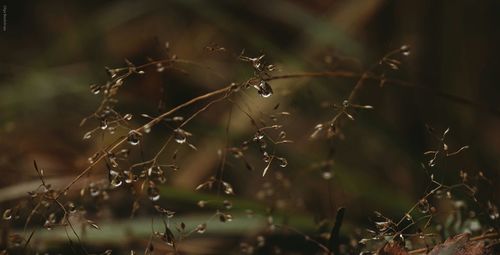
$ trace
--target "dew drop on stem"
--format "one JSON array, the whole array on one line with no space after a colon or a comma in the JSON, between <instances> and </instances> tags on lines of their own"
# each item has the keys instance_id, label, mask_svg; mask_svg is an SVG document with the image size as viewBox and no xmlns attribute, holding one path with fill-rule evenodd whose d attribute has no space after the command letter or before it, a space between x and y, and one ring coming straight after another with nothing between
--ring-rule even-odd
<instances>
[{"instance_id":1,"label":"dew drop on stem","mask_svg":"<svg viewBox=\"0 0 500 255\"><path fill-rule=\"evenodd\" d=\"M132 114L125 114L123 118L125 120L130 121L132 118L133 117Z\"/></svg>"},{"instance_id":2,"label":"dew drop on stem","mask_svg":"<svg viewBox=\"0 0 500 255\"><path fill-rule=\"evenodd\" d=\"M281 131L279 135L280 140L281 139L285 139L286 137L286 132L285 131Z\"/></svg>"},{"instance_id":3,"label":"dew drop on stem","mask_svg":"<svg viewBox=\"0 0 500 255\"><path fill-rule=\"evenodd\" d=\"M6 220L11 220L12 218L12 209L8 208L10 209L6 209L3 214L3 219Z\"/></svg>"},{"instance_id":4,"label":"dew drop on stem","mask_svg":"<svg viewBox=\"0 0 500 255\"><path fill-rule=\"evenodd\" d=\"M172 121L176 122L180 122L184 121L184 117L180 116L176 116L172 118Z\"/></svg>"},{"instance_id":5,"label":"dew drop on stem","mask_svg":"<svg viewBox=\"0 0 500 255\"><path fill-rule=\"evenodd\" d=\"M69 202L67 204L68 210L69 211L67 212L74 213L78 210L77 209L74 203L73 202Z\"/></svg>"},{"instance_id":6,"label":"dew drop on stem","mask_svg":"<svg viewBox=\"0 0 500 255\"><path fill-rule=\"evenodd\" d=\"M342 106L345 108L348 108L350 104L351 103L347 100L345 100L342 102Z\"/></svg>"},{"instance_id":7,"label":"dew drop on stem","mask_svg":"<svg viewBox=\"0 0 500 255\"><path fill-rule=\"evenodd\" d=\"M253 141L257 141L263 139L264 137L264 133L261 131L259 130L254 134Z\"/></svg>"},{"instance_id":8,"label":"dew drop on stem","mask_svg":"<svg viewBox=\"0 0 500 255\"><path fill-rule=\"evenodd\" d=\"M269 163L272 157L265 151L263 153L263 160L265 163Z\"/></svg>"},{"instance_id":9,"label":"dew drop on stem","mask_svg":"<svg viewBox=\"0 0 500 255\"><path fill-rule=\"evenodd\" d=\"M232 216L230 214L226 214L222 213L219 216L219 220L224 223L227 222L233 221L232 220Z\"/></svg>"},{"instance_id":10,"label":"dew drop on stem","mask_svg":"<svg viewBox=\"0 0 500 255\"><path fill-rule=\"evenodd\" d=\"M116 69L111 69L107 67L105 67L106 71L106 72L112 79L116 77L117 73Z\"/></svg>"},{"instance_id":11,"label":"dew drop on stem","mask_svg":"<svg viewBox=\"0 0 500 255\"><path fill-rule=\"evenodd\" d=\"M182 144L186 142L187 138L185 131L179 128L178 128L174 130L174 139L177 143Z\"/></svg>"},{"instance_id":12,"label":"dew drop on stem","mask_svg":"<svg viewBox=\"0 0 500 255\"><path fill-rule=\"evenodd\" d=\"M160 62L156 64L156 68L157 72L162 72L166 69L165 68L161 62Z\"/></svg>"},{"instance_id":13,"label":"dew drop on stem","mask_svg":"<svg viewBox=\"0 0 500 255\"><path fill-rule=\"evenodd\" d=\"M141 135L140 133L134 130L131 130L128 135L127 140L128 143L132 145L138 145L140 141Z\"/></svg>"},{"instance_id":14,"label":"dew drop on stem","mask_svg":"<svg viewBox=\"0 0 500 255\"><path fill-rule=\"evenodd\" d=\"M146 124L144 127L144 132L146 133L150 133L151 131L151 125L150 124Z\"/></svg>"},{"instance_id":15,"label":"dew drop on stem","mask_svg":"<svg viewBox=\"0 0 500 255\"><path fill-rule=\"evenodd\" d=\"M111 152L108 156L108 160L112 167L114 168L118 167L119 164L118 164L116 155L112 153ZM112 170L111 169L110 174L114 176L118 175L118 172Z\"/></svg>"},{"instance_id":16,"label":"dew drop on stem","mask_svg":"<svg viewBox=\"0 0 500 255\"><path fill-rule=\"evenodd\" d=\"M272 87L266 81L262 80L259 84L257 90L258 90L258 94L265 98L270 97L273 93Z\"/></svg>"},{"instance_id":17,"label":"dew drop on stem","mask_svg":"<svg viewBox=\"0 0 500 255\"><path fill-rule=\"evenodd\" d=\"M95 154L88 158L89 163L92 164L97 160L100 155L99 153L95 153Z\"/></svg>"},{"instance_id":18,"label":"dew drop on stem","mask_svg":"<svg viewBox=\"0 0 500 255\"><path fill-rule=\"evenodd\" d=\"M258 235L260 236L257 236L257 245L258 247L262 247L265 246L265 239L262 235Z\"/></svg>"},{"instance_id":19,"label":"dew drop on stem","mask_svg":"<svg viewBox=\"0 0 500 255\"><path fill-rule=\"evenodd\" d=\"M289 164L288 163L287 159L283 158L278 158L278 161L280 161L279 165L284 168L285 167Z\"/></svg>"},{"instance_id":20,"label":"dew drop on stem","mask_svg":"<svg viewBox=\"0 0 500 255\"><path fill-rule=\"evenodd\" d=\"M83 141L84 140L90 139L92 135L92 131L88 131L90 132L85 133L83 137Z\"/></svg>"},{"instance_id":21,"label":"dew drop on stem","mask_svg":"<svg viewBox=\"0 0 500 255\"><path fill-rule=\"evenodd\" d=\"M206 232L206 223L202 223L204 224L199 224L196 229L196 231L197 233L202 234Z\"/></svg>"},{"instance_id":22,"label":"dew drop on stem","mask_svg":"<svg viewBox=\"0 0 500 255\"><path fill-rule=\"evenodd\" d=\"M118 176L114 177L111 181L111 183L110 183L113 188L117 188L121 186L123 182L122 181L120 177Z\"/></svg>"},{"instance_id":23,"label":"dew drop on stem","mask_svg":"<svg viewBox=\"0 0 500 255\"><path fill-rule=\"evenodd\" d=\"M150 186L147 191L149 199L152 201L158 201L160 198L160 194L158 188L154 187L155 186Z\"/></svg>"},{"instance_id":24,"label":"dew drop on stem","mask_svg":"<svg viewBox=\"0 0 500 255\"><path fill-rule=\"evenodd\" d=\"M201 200L197 202L197 204L200 208L204 208L207 203L206 201L202 200Z\"/></svg>"},{"instance_id":25,"label":"dew drop on stem","mask_svg":"<svg viewBox=\"0 0 500 255\"><path fill-rule=\"evenodd\" d=\"M422 199L418 202L418 206L417 207L420 212L424 214L428 213L430 208L430 207L429 203L427 199Z\"/></svg>"},{"instance_id":26,"label":"dew drop on stem","mask_svg":"<svg viewBox=\"0 0 500 255\"><path fill-rule=\"evenodd\" d=\"M226 182L222 182L222 184L224 189L224 193L228 195L233 195L234 193L234 191L232 185Z\"/></svg>"},{"instance_id":27,"label":"dew drop on stem","mask_svg":"<svg viewBox=\"0 0 500 255\"><path fill-rule=\"evenodd\" d=\"M133 172L128 171L124 171L125 176L126 176L125 181L128 185L129 184L134 182L138 180L137 176L132 173Z\"/></svg>"},{"instance_id":28,"label":"dew drop on stem","mask_svg":"<svg viewBox=\"0 0 500 255\"><path fill-rule=\"evenodd\" d=\"M97 84L92 84L91 83L90 88L91 93L95 94L99 94L101 90L101 86Z\"/></svg>"},{"instance_id":29,"label":"dew drop on stem","mask_svg":"<svg viewBox=\"0 0 500 255\"><path fill-rule=\"evenodd\" d=\"M103 131L104 130L108 128L108 123L106 119L102 119L100 122L100 127Z\"/></svg>"},{"instance_id":30,"label":"dew drop on stem","mask_svg":"<svg viewBox=\"0 0 500 255\"><path fill-rule=\"evenodd\" d=\"M171 219L172 218L175 216L175 212L173 211L166 210L165 215L166 213L167 218Z\"/></svg>"},{"instance_id":31,"label":"dew drop on stem","mask_svg":"<svg viewBox=\"0 0 500 255\"><path fill-rule=\"evenodd\" d=\"M322 172L322 178L325 180L330 180L333 176L331 172L332 171L326 171Z\"/></svg>"},{"instance_id":32,"label":"dew drop on stem","mask_svg":"<svg viewBox=\"0 0 500 255\"><path fill-rule=\"evenodd\" d=\"M100 195L101 194L101 190L97 187L96 187L94 183L91 183L89 188L89 192L92 197L96 197Z\"/></svg>"},{"instance_id":33,"label":"dew drop on stem","mask_svg":"<svg viewBox=\"0 0 500 255\"><path fill-rule=\"evenodd\" d=\"M119 174L117 171L113 170L109 170L109 175L114 178L115 176L116 178Z\"/></svg>"},{"instance_id":34,"label":"dew drop on stem","mask_svg":"<svg viewBox=\"0 0 500 255\"><path fill-rule=\"evenodd\" d=\"M227 210L231 209L233 205L232 206L232 202L228 200L224 200L223 203L224 208Z\"/></svg>"},{"instance_id":35,"label":"dew drop on stem","mask_svg":"<svg viewBox=\"0 0 500 255\"><path fill-rule=\"evenodd\" d=\"M409 56L410 54L410 47L407 45L403 45L400 47L401 53L405 56Z\"/></svg>"}]
</instances>

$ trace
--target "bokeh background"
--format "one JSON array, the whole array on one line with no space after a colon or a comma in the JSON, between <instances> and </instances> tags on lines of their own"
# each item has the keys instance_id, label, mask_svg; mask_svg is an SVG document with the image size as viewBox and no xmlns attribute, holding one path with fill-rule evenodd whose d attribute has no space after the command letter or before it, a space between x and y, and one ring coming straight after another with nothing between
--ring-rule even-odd
<instances>
[{"instance_id":1,"label":"bokeh background","mask_svg":"<svg viewBox=\"0 0 500 255\"><path fill-rule=\"evenodd\" d=\"M106 82L105 67L122 67L126 58L138 64L165 56L164 43L169 41L171 54L196 62L199 66L183 65L184 71L148 72L143 76L133 77L120 92L118 108L121 112L157 114L157 103L163 98L168 109L196 96L222 87L233 81L242 81L253 74L249 66L233 57L244 49L248 56L266 55L266 59L280 68L278 75L307 71L321 71L342 68L359 72L377 62L386 53L403 45L411 45L411 52L397 71L387 71L387 76L410 82L420 88L393 86L367 86L357 99L360 103L374 105L374 110L357 112L355 122L347 122L343 130L346 139L335 141L331 180L324 180L323 169L315 167L329 156L329 143L307 140L317 124L334 116L332 105L341 103L355 84L356 79L334 78L304 78L272 81L275 95L265 100L252 91L241 103L248 104L257 117L273 112L273 107L280 102L280 109L293 114L283 122L289 138L297 143L281 146L277 151L289 159L287 168L273 167L265 178L261 176L264 165L258 155L250 156L256 170L248 171L240 161L230 159L225 175L235 188L237 209L251 208L263 215L268 204L279 203L276 210L286 211L292 225L307 233L317 233L317 223L323 219L332 220L337 207L344 206L347 210L343 233L348 236L370 225L371 212L377 210L393 217L401 217L425 192L430 180L420 165L430 159L422 153L440 145L427 131L426 125L432 126L439 133L450 127L447 141L451 148L471 147L460 154L443 160L432 170L445 184L457 183L459 171L482 172L492 183L488 192L497 193L500 159L500 89L498 85L500 5L499 1L440 1L430 0L408 1L371 0L343 1L198 1L194 0L159 1L1 1L7 8L7 30L0 34L0 207L4 209L14 205L39 183L31 162L35 159L56 186L63 184L87 165L87 158L110 140L104 139L82 141L83 134L97 123L79 127L80 120L95 110L101 98L89 92L89 84ZM178 161L181 169L168 175L168 181L162 191L162 204L178 213L178 220L193 226L214 210L196 208L197 200L214 198L209 193L195 192L194 188L216 172L220 161L217 152L224 144L229 104L220 104L205 112L188 127L198 151L180 150ZM103 212L90 215L97 222L109 222L101 231L86 233L91 251L98 252L110 248L124 252L130 247L145 247L149 236L148 209L141 210L136 220L128 218L131 205L126 190L114 190L108 204L99 205ZM261 221L243 217L230 223L208 225L208 232L185 241L188 252L220 254L220 250L237 253L241 241L252 243L265 229ZM229 143L235 145L252 136L254 131L245 115L233 108ZM64 233L41 230L37 243L67 246ZM166 134L154 129L143 144L144 153L152 156ZM271 202L258 198L270 186L275 187ZM103 178L104 169L96 169L87 179ZM206 47L217 45L226 48L224 53L207 51ZM146 121L137 116L132 123L137 126ZM307 251L309 243L298 241ZM450 95L467 100L450 99Z\"/></svg>"}]
</instances>

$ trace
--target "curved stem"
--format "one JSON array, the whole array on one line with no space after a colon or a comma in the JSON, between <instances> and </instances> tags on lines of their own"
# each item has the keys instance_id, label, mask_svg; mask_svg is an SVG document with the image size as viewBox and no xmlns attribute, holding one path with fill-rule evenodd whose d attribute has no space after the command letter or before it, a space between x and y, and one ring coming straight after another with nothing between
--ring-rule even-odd
<instances>
[{"instance_id":1,"label":"curved stem","mask_svg":"<svg viewBox=\"0 0 500 255\"><path fill-rule=\"evenodd\" d=\"M194 98L182 104L177 106L153 119L147 123L134 130L136 132L142 132L146 127L150 128L155 125L159 122L166 117L183 108L193 104L197 102L217 95L223 94L228 92L231 87L232 86L228 86L205 94ZM106 157L107 153L101 153L103 154L99 157L78 175L59 192L55 199L57 199L69 190L71 186L89 172L92 168L94 166ZM106 152L112 152L124 143L127 139L127 137L122 137L112 146Z\"/></svg>"}]
</instances>

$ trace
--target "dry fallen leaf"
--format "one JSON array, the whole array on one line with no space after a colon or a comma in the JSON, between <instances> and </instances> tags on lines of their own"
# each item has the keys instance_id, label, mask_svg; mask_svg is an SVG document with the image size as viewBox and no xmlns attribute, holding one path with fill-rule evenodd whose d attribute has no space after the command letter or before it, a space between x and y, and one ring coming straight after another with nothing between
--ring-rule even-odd
<instances>
[{"instance_id":1,"label":"dry fallen leaf","mask_svg":"<svg viewBox=\"0 0 500 255\"><path fill-rule=\"evenodd\" d=\"M471 241L469 233L463 233L447 239L444 243L441 244L434 247L431 252L428 253L428 255L489 255L493 255L492 251L486 247L485 241Z\"/></svg>"},{"instance_id":2,"label":"dry fallen leaf","mask_svg":"<svg viewBox=\"0 0 500 255\"><path fill-rule=\"evenodd\" d=\"M382 247L378 252L377 254L380 255L408 255L408 253L405 249L405 248L400 246L399 244L393 243L388 243Z\"/></svg>"}]
</instances>

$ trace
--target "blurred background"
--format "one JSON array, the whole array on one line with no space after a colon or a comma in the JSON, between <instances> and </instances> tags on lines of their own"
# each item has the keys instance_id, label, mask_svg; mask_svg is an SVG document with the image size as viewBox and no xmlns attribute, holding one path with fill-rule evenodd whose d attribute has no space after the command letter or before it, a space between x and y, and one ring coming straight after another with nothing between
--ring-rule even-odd
<instances>
[{"instance_id":1,"label":"blurred background","mask_svg":"<svg viewBox=\"0 0 500 255\"><path fill-rule=\"evenodd\" d=\"M388 0L324 1L191 1L1 1L7 8L7 30L0 33L0 205L2 211L15 205L40 184L32 165L35 159L55 187L61 187L88 165L88 158L114 138L108 136L82 141L82 135L99 124L91 121L79 128L80 120L95 111L101 98L89 92L89 84L107 82L105 67L123 67L125 58L139 65L147 62L147 58L159 59L165 57L165 41L170 43L169 53L196 63L159 73L152 69L144 75L130 77L120 91L116 108L122 113L135 114L130 126L137 127L148 121L139 114L157 115L160 100L167 110L194 97L236 82L246 81L252 74L252 68L235 57L244 49L245 55L253 57L265 54L266 61L278 65L276 75L334 70L364 71L387 53L404 45L411 46L411 54L402 60L399 70L384 70L385 76L410 82L414 87L392 85L378 86L376 82L370 81L355 100L361 104L373 105L375 109L356 112L354 121L346 121L342 129L344 138L332 141L308 139L316 125L334 117L334 104L340 105L356 83L355 78L302 78L271 81L274 93L270 98L260 98L252 89L237 102L251 110L254 117L268 119L269 115L283 110L292 114L278 120L294 143L277 146L275 154L287 157L288 165L283 168L273 165L266 176L262 177L264 166L256 147L250 149L248 157L254 169L250 172L241 161L228 156L224 179L232 184L236 195L219 198L212 192L194 191L197 186L216 174L221 160L217 152L225 145L237 146L254 135L255 131L245 113L227 103L216 104L197 118L185 128L194 135L189 140L198 150L180 147L176 158L180 170L167 172L167 183L162 186L160 205L177 212L172 224L184 222L189 229L210 217L215 208L198 208L199 200L229 199L234 203L233 222L209 222L205 233L187 238L179 247L189 254L239 253L241 242L256 246L265 236L267 241L260 253L276 252L275 246L305 251L318 248L293 234L270 234L266 226L267 214L281 215L278 220L321 239L323 220L331 224L338 206L347 207L342 234L346 237L358 236L365 227L371 227L372 212L377 211L394 218L401 217L427 191L430 171L446 184L460 183L459 170L486 175L485 197L497 193L500 159L500 89L498 85L500 1L392 1ZM133 202L126 188L110 191L110 198L88 210L87 217L102 225L100 230L90 230L82 236L89 252L99 253L111 248L117 254L129 254L130 249L144 250L151 234L151 205L145 202L133 220L129 217ZM421 167L430 159L423 152L441 147L439 140L430 135L426 126L432 126L439 135L448 128L447 143L453 151L467 144L470 148L457 155L439 160L437 166L427 171ZM33 243L44 249L64 250L69 247L65 231L37 230ZM153 157L167 135L162 130L154 129L141 143L143 157ZM72 191L76 197L80 186L92 180L106 178L105 167L97 167ZM22 229L23 221L8 223L14 229ZM231 118L229 136L225 133L227 118ZM163 155L168 162L173 152ZM209 50L223 46L225 51ZM251 218L248 209L256 214Z\"/></svg>"}]
</instances>

